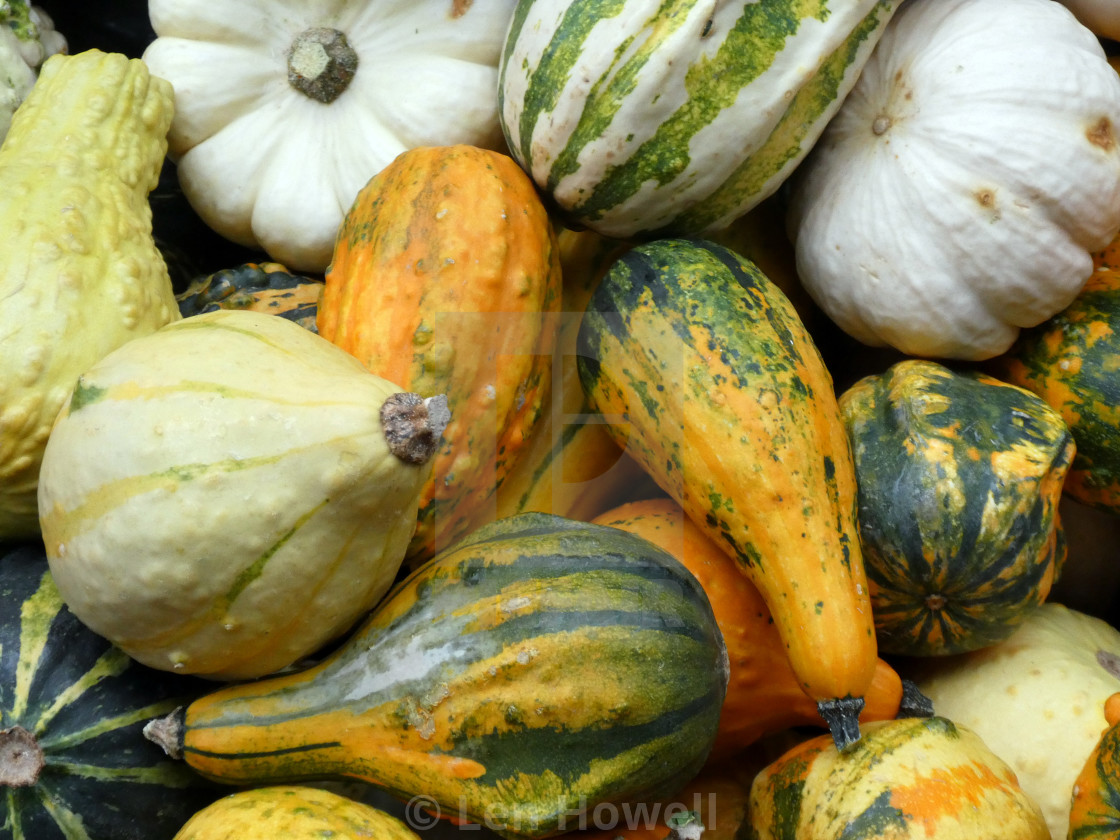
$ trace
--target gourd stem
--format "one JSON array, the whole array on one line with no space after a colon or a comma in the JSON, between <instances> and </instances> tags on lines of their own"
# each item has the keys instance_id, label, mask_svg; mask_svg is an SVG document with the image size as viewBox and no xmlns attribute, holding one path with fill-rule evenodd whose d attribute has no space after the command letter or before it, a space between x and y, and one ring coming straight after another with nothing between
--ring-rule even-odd
<instances>
[{"instance_id":1,"label":"gourd stem","mask_svg":"<svg viewBox=\"0 0 1120 840\"><path fill-rule=\"evenodd\" d=\"M32 733L20 726L14 726L0 731L0 787L21 787L34 785L45 763L45 756L35 737Z\"/></svg>"},{"instance_id":2,"label":"gourd stem","mask_svg":"<svg viewBox=\"0 0 1120 840\"><path fill-rule=\"evenodd\" d=\"M347 89L356 72L358 64L358 55L350 45L344 33L336 29L324 27L315 27L302 32L294 39L288 55L288 81L292 87L311 98L325 104L331 103Z\"/></svg>"},{"instance_id":3,"label":"gourd stem","mask_svg":"<svg viewBox=\"0 0 1120 840\"><path fill-rule=\"evenodd\" d=\"M414 393L400 392L387 398L380 411L380 416L386 441L391 452L403 461L414 464L423 464L433 455L439 444L443 431L451 418L445 395L439 395L425 399Z\"/></svg>"},{"instance_id":4,"label":"gourd stem","mask_svg":"<svg viewBox=\"0 0 1120 840\"><path fill-rule=\"evenodd\" d=\"M827 724L837 750L842 753L851 749L860 739L859 723L858 718L864 706L864 697L848 697L817 701L818 712Z\"/></svg>"},{"instance_id":5,"label":"gourd stem","mask_svg":"<svg viewBox=\"0 0 1120 840\"><path fill-rule=\"evenodd\" d=\"M898 712L896 717L900 718L913 717L931 717L934 713L932 700L922 692L913 681L903 678L901 681L903 690Z\"/></svg>"},{"instance_id":6,"label":"gourd stem","mask_svg":"<svg viewBox=\"0 0 1120 840\"><path fill-rule=\"evenodd\" d=\"M184 735L183 708L179 707L164 717L151 720L143 728L142 732L144 737L156 744L172 759L181 759L183 751L183 739Z\"/></svg>"}]
</instances>

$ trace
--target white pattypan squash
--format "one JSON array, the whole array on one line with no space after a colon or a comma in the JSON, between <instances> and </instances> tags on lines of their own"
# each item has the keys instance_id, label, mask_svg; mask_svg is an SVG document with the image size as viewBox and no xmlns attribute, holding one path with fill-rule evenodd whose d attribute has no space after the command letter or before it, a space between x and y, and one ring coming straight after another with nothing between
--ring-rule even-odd
<instances>
[{"instance_id":1,"label":"white pattypan squash","mask_svg":"<svg viewBox=\"0 0 1120 840\"><path fill-rule=\"evenodd\" d=\"M360 188L403 150L418 146L463 143L501 149L501 132L497 117L497 62L515 2L503 0L150 0L149 13L156 37L142 55L153 73L172 82L176 111L169 136L169 155L176 161L182 189L198 215L220 235L245 246L262 248L272 258L295 270L321 272L329 264L338 227Z\"/></svg>"},{"instance_id":2,"label":"white pattypan squash","mask_svg":"<svg viewBox=\"0 0 1120 840\"><path fill-rule=\"evenodd\" d=\"M15 110L24 100L37 79L37 70L49 56L68 51L65 37L54 29L53 21L42 8L28 4L27 0L0 0L0 141L6 136Z\"/></svg>"},{"instance_id":3,"label":"white pattypan squash","mask_svg":"<svg viewBox=\"0 0 1120 840\"><path fill-rule=\"evenodd\" d=\"M791 178L789 225L801 281L822 310L856 340L918 356L980 360L1005 352L1021 328L1039 323L1069 305L1092 272L1091 252L1107 245L1120 229L1120 77L1109 64L1099 40L1055 0L906 0L887 28L853 90L807 160Z\"/></svg>"},{"instance_id":4,"label":"white pattypan squash","mask_svg":"<svg viewBox=\"0 0 1120 840\"><path fill-rule=\"evenodd\" d=\"M1070 9L1081 22L1097 35L1120 41L1120 2L1116 0L1060 0L1064 5Z\"/></svg>"}]
</instances>

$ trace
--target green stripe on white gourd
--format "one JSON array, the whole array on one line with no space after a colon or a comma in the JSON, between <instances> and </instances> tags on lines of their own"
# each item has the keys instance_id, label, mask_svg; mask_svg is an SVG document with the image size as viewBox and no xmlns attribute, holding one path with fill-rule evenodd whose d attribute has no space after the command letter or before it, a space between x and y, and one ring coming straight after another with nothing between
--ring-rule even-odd
<instances>
[{"instance_id":1,"label":"green stripe on white gourd","mask_svg":"<svg viewBox=\"0 0 1120 840\"><path fill-rule=\"evenodd\" d=\"M206 682L158 671L140 665L84 626L64 605L50 575L41 545L29 544L0 547L0 837L10 840L153 840L170 837L191 814L225 792L165 756L142 736L143 726L152 715L165 713L207 691Z\"/></svg>"},{"instance_id":2,"label":"green stripe on white gourd","mask_svg":"<svg viewBox=\"0 0 1120 840\"><path fill-rule=\"evenodd\" d=\"M520 0L514 15L499 68L499 112L510 150L554 203L574 222L611 236L680 235L719 230L774 192L808 152L854 82L900 0L767 0L721 4L689 2L654 3L629 0Z\"/></svg>"}]
</instances>

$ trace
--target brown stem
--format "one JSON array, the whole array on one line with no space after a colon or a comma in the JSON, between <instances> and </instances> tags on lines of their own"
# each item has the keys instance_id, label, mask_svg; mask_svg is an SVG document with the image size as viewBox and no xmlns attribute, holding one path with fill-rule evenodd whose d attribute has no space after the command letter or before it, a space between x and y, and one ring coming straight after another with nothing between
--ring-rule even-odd
<instances>
[{"instance_id":1,"label":"brown stem","mask_svg":"<svg viewBox=\"0 0 1120 840\"><path fill-rule=\"evenodd\" d=\"M20 726L0 730L0 787L21 787L35 785L40 773L45 764L45 756L35 737L32 733Z\"/></svg>"},{"instance_id":2,"label":"brown stem","mask_svg":"<svg viewBox=\"0 0 1120 840\"><path fill-rule=\"evenodd\" d=\"M439 444L442 433L450 419L446 396L440 395L425 399L414 393L402 392L391 395L381 407L380 416L386 440L390 450L395 456L408 463L423 464L433 455Z\"/></svg>"},{"instance_id":3,"label":"brown stem","mask_svg":"<svg viewBox=\"0 0 1120 840\"><path fill-rule=\"evenodd\" d=\"M300 33L293 42L288 55L288 82L295 88L309 97L325 104L331 103L347 89L356 72L358 64L358 55L350 45L344 33L333 28L315 27Z\"/></svg>"},{"instance_id":4,"label":"brown stem","mask_svg":"<svg viewBox=\"0 0 1120 840\"><path fill-rule=\"evenodd\" d=\"M180 707L164 717L151 720L146 724L142 730L144 737L161 747L168 756L174 759L182 759L183 733L183 709Z\"/></svg>"}]
</instances>

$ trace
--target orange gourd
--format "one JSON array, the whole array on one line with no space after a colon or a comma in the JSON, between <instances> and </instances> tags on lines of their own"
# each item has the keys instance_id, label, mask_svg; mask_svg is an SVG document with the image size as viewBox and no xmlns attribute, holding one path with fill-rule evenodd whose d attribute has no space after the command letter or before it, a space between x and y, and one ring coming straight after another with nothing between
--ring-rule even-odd
<instances>
[{"instance_id":1,"label":"orange gourd","mask_svg":"<svg viewBox=\"0 0 1120 840\"><path fill-rule=\"evenodd\" d=\"M451 417L434 460L433 476L422 497L409 557L416 564L494 516L494 494L538 424L550 387L561 297L561 276L555 231L529 177L506 155L466 145L415 148L402 153L359 192L340 229L317 316L318 333L360 359L372 371L421 395L446 393Z\"/></svg>"},{"instance_id":2,"label":"orange gourd","mask_svg":"<svg viewBox=\"0 0 1120 840\"><path fill-rule=\"evenodd\" d=\"M779 632L759 591L740 570L735 561L685 515L679 504L669 498L661 498L625 503L595 518L593 522L633 532L671 553L699 580L708 597L728 650L731 675L710 760L717 761L733 756L766 735L797 726L822 726L816 701L803 690L788 660ZM898 672L879 658L860 718L864 721L894 718L903 706L904 686ZM922 702L915 689L907 701Z\"/></svg>"}]
</instances>

